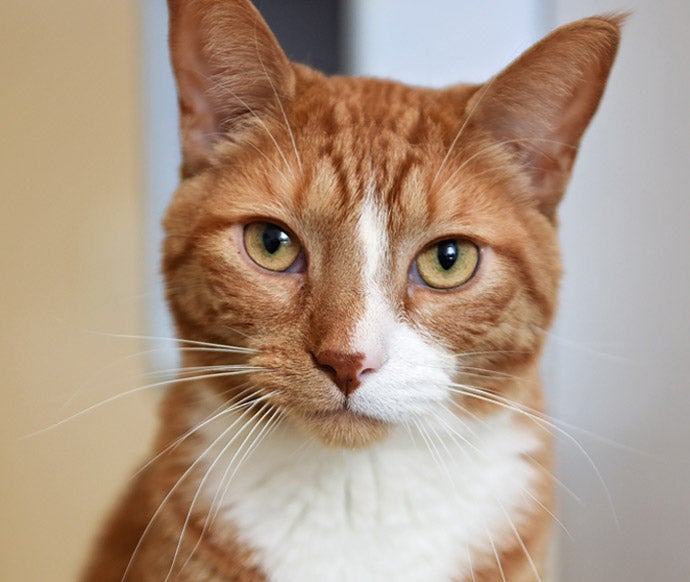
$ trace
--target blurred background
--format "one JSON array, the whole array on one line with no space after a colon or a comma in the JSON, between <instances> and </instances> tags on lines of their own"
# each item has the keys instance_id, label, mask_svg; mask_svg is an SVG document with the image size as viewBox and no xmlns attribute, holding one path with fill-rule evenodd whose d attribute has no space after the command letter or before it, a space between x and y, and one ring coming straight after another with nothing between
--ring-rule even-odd
<instances>
[{"instance_id":1,"label":"blurred background","mask_svg":"<svg viewBox=\"0 0 690 582\"><path fill-rule=\"evenodd\" d=\"M607 93L583 144L570 189L560 214L566 268L559 319L552 333L544 371L549 387L551 413L579 443L559 438L560 517L567 533L558 528L557 579L563 582L682 581L690 579L690 303L690 4L684 0L498 0L486 4L464 0L272 0L258 3L291 57L333 71L378 75L429 85L485 80L553 27L584 16L610 11L632 10ZM165 51L166 17L164 0L31 0L3 0L0 4L0 220L0 416L0 580L74 581L100 521L150 444L161 387L143 388L161 379L157 374L176 363L171 342L131 336L169 336L156 267L160 216L176 184L177 144L176 104Z\"/></svg>"}]
</instances>

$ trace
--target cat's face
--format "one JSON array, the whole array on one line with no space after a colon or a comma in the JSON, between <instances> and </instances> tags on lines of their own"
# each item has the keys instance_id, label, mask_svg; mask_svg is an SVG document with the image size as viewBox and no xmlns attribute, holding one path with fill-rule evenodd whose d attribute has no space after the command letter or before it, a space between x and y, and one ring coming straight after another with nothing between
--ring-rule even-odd
<instances>
[{"instance_id":1,"label":"cat's face","mask_svg":"<svg viewBox=\"0 0 690 582\"><path fill-rule=\"evenodd\" d=\"M205 27L209 38L232 26L239 47L248 22L262 27L256 50L228 54L221 67L209 60L202 74L190 75L189 63L176 61L182 105L186 176L167 214L164 270L170 303L181 338L247 347L251 352L232 361L219 354L196 356L201 363L242 363L254 368L241 379L301 428L327 444L358 447L385 436L389 427L463 408L474 414L491 413L460 387L476 387L517 399L510 391L530 392L520 400L539 399L537 384L503 381L512 376L533 377L543 337L554 312L560 270L553 215L572 163L575 145L596 105L606 75L576 103L583 121L575 123L561 110L571 106L546 103L536 118L528 114L517 123L508 123L521 104L503 105L512 86L521 84L524 70L507 71L490 86L428 91L376 80L326 78L304 67L289 64L263 23L244 2L235 2L234 17L223 21L221 12L204 24L187 19L188 26ZM553 135L554 115L568 118L560 134ZM218 381L219 394L241 383ZM190 42L181 28L171 43ZM200 91L204 78L218 79Z\"/></svg>"}]
</instances>

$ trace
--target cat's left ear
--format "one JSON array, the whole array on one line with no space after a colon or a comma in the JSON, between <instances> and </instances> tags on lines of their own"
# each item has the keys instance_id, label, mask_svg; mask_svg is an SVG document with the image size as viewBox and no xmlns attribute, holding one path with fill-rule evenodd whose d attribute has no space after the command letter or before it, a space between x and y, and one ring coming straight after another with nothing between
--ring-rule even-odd
<instances>
[{"instance_id":1,"label":"cat's left ear","mask_svg":"<svg viewBox=\"0 0 690 582\"><path fill-rule=\"evenodd\" d=\"M521 165L531 178L533 197L540 210L551 220L567 185L580 140L597 108L617 51L623 17L595 17L575 22L558 29L526 52L502 72L478 90L469 102L466 111L472 123L489 130L493 138L513 148Z\"/></svg>"},{"instance_id":2,"label":"cat's left ear","mask_svg":"<svg viewBox=\"0 0 690 582\"><path fill-rule=\"evenodd\" d=\"M231 139L239 133L263 122L261 118L273 114L281 101L288 101L294 93L295 78L292 66L266 23L249 0L168 0L170 23L169 41L172 63L177 83L180 112L180 129L183 158L182 175L187 178L211 164L213 148L218 139Z\"/></svg>"}]
</instances>

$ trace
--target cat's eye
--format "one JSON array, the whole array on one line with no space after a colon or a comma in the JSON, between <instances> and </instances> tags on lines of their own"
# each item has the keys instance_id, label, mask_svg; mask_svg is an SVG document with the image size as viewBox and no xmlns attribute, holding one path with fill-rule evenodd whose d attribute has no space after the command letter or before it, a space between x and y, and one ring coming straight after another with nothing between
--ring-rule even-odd
<instances>
[{"instance_id":1,"label":"cat's eye","mask_svg":"<svg viewBox=\"0 0 690 582\"><path fill-rule=\"evenodd\" d=\"M253 222L244 227L244 244L247 254L256 264L265 269L276 272L285 272L293 269L301 255L301 246L296 237L285 228L269 222Z\"/></svg>"},{"instance_id":2,"label":"cat's eye","mask_svg":"<svg viewBox=\"0 0 690 582\"><path fill-rule=\"evenodd\" d=\"M449 289L458 287L468 282L474 275L478 267L480 256L479 248L473 242L460 238L440 240L428 246L418 255L415 265L420 278L428 286L435 289Z\"/></svg>"}]
</instances>

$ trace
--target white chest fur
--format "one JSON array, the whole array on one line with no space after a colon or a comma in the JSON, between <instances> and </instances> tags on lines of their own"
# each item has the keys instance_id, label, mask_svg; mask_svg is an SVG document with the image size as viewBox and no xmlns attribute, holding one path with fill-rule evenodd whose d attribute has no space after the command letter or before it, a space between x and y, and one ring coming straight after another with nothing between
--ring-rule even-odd
<instances>
[{"instance_id":1,"label":"white chest fur","mask_svg":"<svg viewBox=\"0 0 690 582\"><path fill-rule=\"evenodd\" d=\"M230 519L239 526L243 540L257 550L261 564L272 582L350 581L438 582L454 578L493 556L493 546L514 533L522 509L536 503L530 491L535 472L523 457L539 445L533 435L517 428L506 413L471 428L457 424L453 428L473 445L445 436L429 425L426 434L401 429L384 442L362 451L337 451L306 441L295 429L283 428L270 435L238 471L224 500L221 519Z\"/></svg>"}]
</instances>

